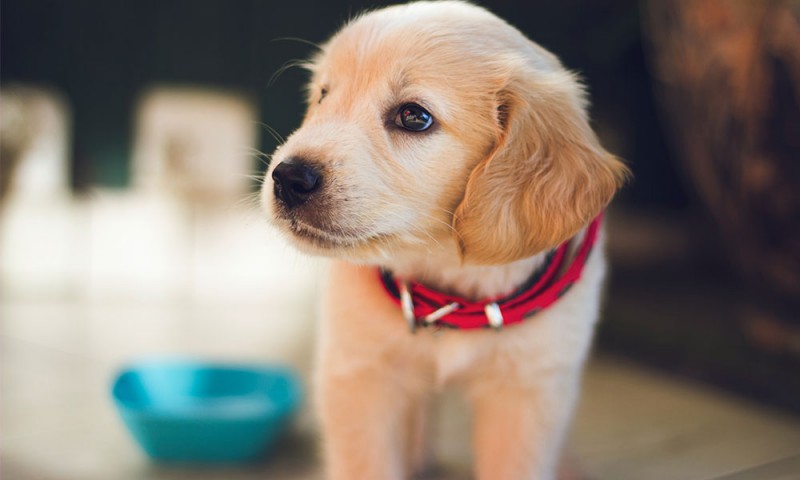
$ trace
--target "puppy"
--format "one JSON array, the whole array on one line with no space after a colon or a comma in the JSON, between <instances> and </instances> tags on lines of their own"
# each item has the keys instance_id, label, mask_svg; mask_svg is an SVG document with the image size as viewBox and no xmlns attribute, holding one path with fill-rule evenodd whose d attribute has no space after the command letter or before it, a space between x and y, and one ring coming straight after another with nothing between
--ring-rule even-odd
<instances>
[{"instance_id":1,"label":"puppy","mask_svg":"<svg viewBox=\"0 0 800 480\"><path fill-rule=\"evenodd\" d=\"M469 399L474 416L474 460L477 479L554 479L560 451L578 393L582 370L598 314L604 266L600 215L626 177L626 168L602 148L588 123L583 88L555 57L483 8L456 1L414 3L373 11L351 21L326 44L308 66L313 75L308 90L308 110L301 127L275 152L263 186L262 202L271 220L300 251L334 258L322 304L322 327L315 389L329 479L406 479L423 467L428 455L425 439L425 400L445 384L457 384Z\"/></svg>"}]
</instances>

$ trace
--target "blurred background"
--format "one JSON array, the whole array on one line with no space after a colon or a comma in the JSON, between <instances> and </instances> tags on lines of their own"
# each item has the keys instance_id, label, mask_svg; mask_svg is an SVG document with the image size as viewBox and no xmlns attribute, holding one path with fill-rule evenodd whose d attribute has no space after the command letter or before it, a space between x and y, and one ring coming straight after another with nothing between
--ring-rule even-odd
<instances>
[{"instance_id":1,"label":"blurred background","mask_svg":"<svg viewBox=\"0 0 800 480\"><path fill-rule=\"evenodd\" d=\"M176 355L292 365L306 380L312 359L317 283L325 263L298 255L268 228L254 196L271 152L302 120L304 72L290 65L305 58L357 11L395 2L358 1L182 0L3 0L0 23L0 475L8 479L320 478L314 447L314 421L306 408L280 449L261 465L216 470L166 467L151 464L127 436L112 407L108 390L115 371L128 362L146 355ZM478 1L560 57L566 66L582 74L590 92L592 122L606 147L627 161L635 177L611 207L609 216L611 271L603 316L571 445L589 479L800 478L800 23L800 2L794 0L544 1ZM437 438L444 478L469 478L468 418L457 408L442 408Z\"/></svg>"}]
</instances>

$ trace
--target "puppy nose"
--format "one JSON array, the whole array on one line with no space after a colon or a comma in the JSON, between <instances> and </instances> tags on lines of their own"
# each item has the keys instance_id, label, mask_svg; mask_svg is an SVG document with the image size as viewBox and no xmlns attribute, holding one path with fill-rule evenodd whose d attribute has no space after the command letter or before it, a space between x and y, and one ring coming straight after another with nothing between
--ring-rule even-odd
<instances>
[{"instance_id":1,"label":"puppy nose","mask_svg":"<svg viewBox=\"0 0 800 480\"><path fill-rule=\"evenodd\" d=\"M301 159L293 158L289 158L276 166L272 173L272 177L274 181L274 193L276 197L284 203L287 207L292 208L302 205L321 186L322 176L318 169Z\"/></svg>"}]
</instances>

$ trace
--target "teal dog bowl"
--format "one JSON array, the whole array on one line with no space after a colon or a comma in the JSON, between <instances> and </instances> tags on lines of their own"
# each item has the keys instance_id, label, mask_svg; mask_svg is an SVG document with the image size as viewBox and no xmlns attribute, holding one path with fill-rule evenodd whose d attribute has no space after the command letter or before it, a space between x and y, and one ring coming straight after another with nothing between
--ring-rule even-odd
<instances>
[{"instance_id":1,"label":"teal dog bowl","mask_svg":"<svg viewBox=\"0 0 800 480\"><path fill-rule=\"evenodd\" d=\"M129 367L120 373L113 384L112 395L125 424L146 453L155 460L167 462L216 463L250 462L262 458L286 428L301 401L301 387L296 375L289 369L282 367L231 365L174 360L145 362Z\"/></svg>"}]
</instances>

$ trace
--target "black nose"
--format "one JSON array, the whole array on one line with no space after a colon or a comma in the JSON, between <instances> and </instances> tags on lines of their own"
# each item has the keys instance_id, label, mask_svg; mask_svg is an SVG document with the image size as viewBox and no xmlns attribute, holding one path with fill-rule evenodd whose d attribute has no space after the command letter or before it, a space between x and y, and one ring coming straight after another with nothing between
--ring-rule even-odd
<instances>
[{"instance_id":1,"label":"black nose","mask_svg":"<svg viewBox=\"0 0 800 480\"><path fill-rule=\"evenodd\" d=\"M294 158L290 158L278 164L271 174L274 181L274 193L277 198L290 208L296 207L305 203L308 199L320 186L322 182L322 175L319 170L303 160Z\"/></svg>"}]
</instances>

